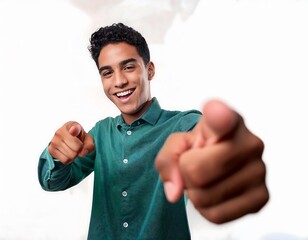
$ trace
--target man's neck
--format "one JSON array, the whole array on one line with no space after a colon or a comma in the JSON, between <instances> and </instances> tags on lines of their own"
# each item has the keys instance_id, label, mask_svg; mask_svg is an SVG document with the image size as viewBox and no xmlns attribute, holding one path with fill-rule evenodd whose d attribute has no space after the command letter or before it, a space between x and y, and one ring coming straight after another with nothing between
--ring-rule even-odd
<instances>
[{"instance_id":1,"label":"man's neck","mask_svg":"<svg viewBox=\"0 0 308 240\"><path fill-rule=\"evenodd\" d=\"M140 117L151 105L153 101L152 99L144 103L141 107L136 113L132 114L123 114L122 112L122 116L124 120L127 125L130 125Z\"/></svg>"}]
</instances>

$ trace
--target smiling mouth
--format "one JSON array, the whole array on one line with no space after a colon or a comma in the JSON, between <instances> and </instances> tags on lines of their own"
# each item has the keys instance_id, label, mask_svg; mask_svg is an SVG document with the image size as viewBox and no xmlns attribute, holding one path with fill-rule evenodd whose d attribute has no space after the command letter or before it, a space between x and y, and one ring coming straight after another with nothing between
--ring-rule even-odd
<instances>
[{"instance_id":1,"label":"smiling mouth","mask_svg":"<svg viewBox=\"0 0 308 240\"><path fill-rule=\"evenodd\" d=\"M133 89L131 89L121 92L116 93L115 95L119 98L127 97L131 95L134 91Z\"/></svg>"}]
</instances>

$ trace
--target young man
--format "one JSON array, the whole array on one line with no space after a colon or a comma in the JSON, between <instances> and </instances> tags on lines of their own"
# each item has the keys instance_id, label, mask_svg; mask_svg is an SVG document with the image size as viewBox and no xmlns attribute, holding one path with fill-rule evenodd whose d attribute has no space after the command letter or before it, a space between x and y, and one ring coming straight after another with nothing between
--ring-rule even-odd
<instances>
[{"instance_id":1,"label":"young man","mask_svg":"<svg viewBox=\"0 0 308 240\"><path fill-rule=\"evenodd\" d=\"M57 130L50 143L40 157L38 168L39 181L43 189L50 191L64 190L77 184L94 171L94 182L92 211L88 235L88 239L190 239L184 199L189 198L199 212L207 219L215 223L223 223L260 210L268 202L269 195L265 181L266 168L262 160L263 142L246 128L242 119L238 114L220 101L214 100L204 106L203 115L197 111L169 111L161 109L157 99L151 96L150 83L155 73L155 66L151 61L147 43L140 33L121 23L117 23L100 29L91 35L89 50L98 68L105 94L117 107L121 114L114 118L109 117L100 121L87 133L79 123L73 121L66 123Z\"/></svg>"}]
</instances>

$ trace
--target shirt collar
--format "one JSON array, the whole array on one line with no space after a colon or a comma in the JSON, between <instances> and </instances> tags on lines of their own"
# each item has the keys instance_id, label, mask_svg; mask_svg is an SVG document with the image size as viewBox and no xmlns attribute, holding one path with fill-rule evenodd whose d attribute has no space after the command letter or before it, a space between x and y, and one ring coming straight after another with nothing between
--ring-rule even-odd
<instances>
[{"instance_id":1,"label":"shirt collar","mask_svg":"<svg viewBox=\"0 0 308 240\"><path fill-rule=\"evenodd\" d=\"M152 125L155 125L156 123L157 122L162 110L156 97L153 97L152 99L152 103L150 106L143 115L140 116L132 125L141 120L147 122ZM116 125L118 129L122 127L122 126L127 124L125 122L123 119L122 115L120 115L116 117Z\"/></svg>"},{"instance_id":2,"label":"shirt collar","mask_svg":"<svg viewBox=\"0 0 308 240\"><path fill-rule=\"evenodd\" d=\"M140 118L152 125L155 125L156 123L157 122L162 110L157 99L154 97L153 97L151 106L150 106L147 110Z\"/></svg>"}]
</instances>

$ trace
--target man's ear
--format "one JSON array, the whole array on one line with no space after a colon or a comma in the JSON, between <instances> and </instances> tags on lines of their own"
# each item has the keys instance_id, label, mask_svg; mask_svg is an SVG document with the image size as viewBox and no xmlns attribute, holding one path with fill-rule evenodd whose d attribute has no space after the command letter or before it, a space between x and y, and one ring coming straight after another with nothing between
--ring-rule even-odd
<instances>
[{"instance_id":1,"label":"man's ear","mask_svg":"<svg viewBox=\"0 0 308 240\"><path fill-rule=\"evenodd\" d=\"M150 61L148 64L148 68L147 66L148 70L148 79L151 80L152 80L155 74L155 67L154 63Z\"/></svg>"}]
</instances>

